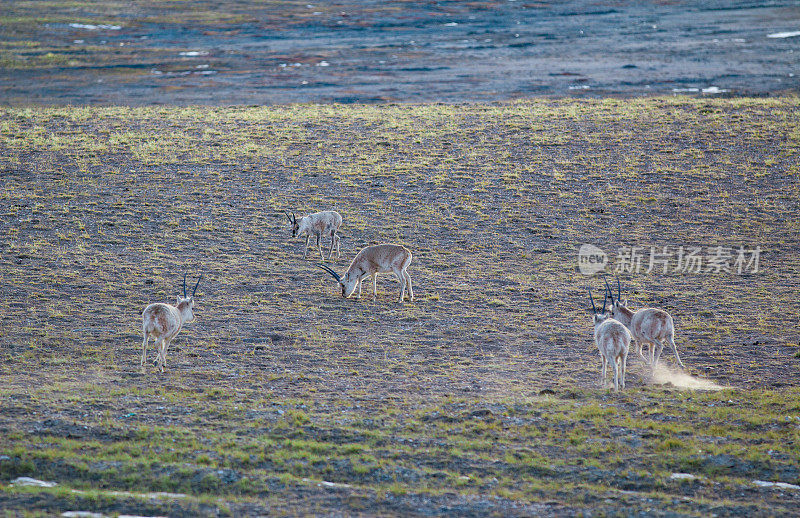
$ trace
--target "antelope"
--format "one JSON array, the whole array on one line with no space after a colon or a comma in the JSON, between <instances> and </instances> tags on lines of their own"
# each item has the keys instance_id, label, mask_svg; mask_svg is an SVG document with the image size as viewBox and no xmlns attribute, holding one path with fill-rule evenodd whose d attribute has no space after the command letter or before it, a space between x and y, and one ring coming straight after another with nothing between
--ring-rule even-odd
<instances>
[{"instance_id":1,"label":"antelope","mask_svg":"<svg viewBox=\"0 0 800 518\"><path fill-rule=\"evenodd\" d=\"M187 297L186 286L186 274L184 274L183 285L183 297L178 296L176 306L162 303L154 303L147 306L143 312L143 336L142 353L140 366L143 375L146 371L145 366L148 343L150 338L154 338L157 351L156 365L164 372L167 350L170 343L182 328L183 324L194 320L193 308L194 304L194 297L202 275L198 279L191 296Z\"/></svg>"},{"instance_id":2,"label":"antelope","mask_svg":"<svg viewBox=\"0 0 800 518\"><path fill-rule=\"evenodd\" d=\"M618 392L620 386L625 389L625 379L627 358L631 339L631 333L623 324L612 318L605 310L607 295L604 293L603 309L598 313L590 289L589 293L593 311L594 331L594 338L602 359L602 371L601 386L605 385L608 363L614 364L614 389Z\"/></svg>"},{"instance_id":3,"label":"antelope","mask_svg":"<svg viewBox=\"0 0 800 518\"><path fill-rule=\"evenodd\" d=\"M380 244L365 247L356 255L343 278L326 265L317 265L332 275L341 286L342 297L349 298L358 286L358 293L357 298L361 298L362 288L362 281L367 275L371 276L373 287L373 299L377 299L377 274L393 272L401 283L399 302L403 303L407 287L410 301L414 299L411 279L407 269L412 260L412 253L404 246L393 244Z\"/></svg>"},{"instance_id":4,"label":"antelope","mask_svg":"<svg viewBox=\"0 0 800 518\"><path fill-rule=\"evenodd\" d=\"M292 238L305 234L306 238L305 249L303 257L305 259L308 252L309 241L312 234L316 236L316 245L324 263L325 259L320 243L322 235L330 235L331 239L331 243L328 260L332 260L334 244L336 246L337 260L340 256L339 237L337 233L342 223L342 217L337 211L323 211L315 213L302 217L298 220L295 215L284 211L292 226Z\"/></svg>"},{"instance_id":5,"label":"antelope","mask_svg":"<svg viewBox=\"0 0 800 518\"><path fill-rule=\"evenodd\" d=\"M677 361L681 368L686 368L679 356L674 339L674 322L670 314L660 309L652 308L645 308L634 311L627 307L627 300L621 300L621 287L620 282L617 277L617 298L615 299L606 279L606 290L612 301L611 312L612 316L628 328L636 342L639 356L654 369L663 350L665 340L669 342L675 354ZM649 360L643 354L643 344L648 344Z\"/></svg>"}]
</instances>

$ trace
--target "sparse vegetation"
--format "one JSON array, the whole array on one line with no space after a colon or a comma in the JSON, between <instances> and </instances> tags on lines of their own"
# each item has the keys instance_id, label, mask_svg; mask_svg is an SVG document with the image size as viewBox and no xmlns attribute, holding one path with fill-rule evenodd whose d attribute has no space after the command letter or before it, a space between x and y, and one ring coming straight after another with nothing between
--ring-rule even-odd
<instances>
[{"instance_id":1,"label":"sparse vegetation","mask_svg":"<svg viewBox=\"0 0 800 518\"><path fill-rule=\"evenodd\" d=\"M797 344L798 256L797 98L717 100L668 98L586 101L546 100L490 105L298 105L270 108L0 108L0 291L0 506L9 513L50 514L73 509L144 515L364 514L557 515L667 512L752 516L792 513L800 501L800 491L757 487L753 479L800 484L800 400ZM576 271L577 247L587 242L613 253L621 246L762 246L760 273L625 275L634 304L662 306L674 315L681 354L691 373L729 387L717 392L693 392L649 383L643 363L631 358L626 390L617 395L597 387L599 360L592 339L585 278ZM339 271L364 245L389 240L413 247L414 303L396 304L396 285L380 282L378 300L344 300L323 272L298 257L303 243L287 241L286 207L302 212L333 208L344 215ZM198 319L171 346L168 373L138 375L141 311L150 301L172 302L185 270L206 274L197 294ZM9 487L17 475L57 481L56 488ZM692 473L697 479L671 478L673 473Z\"/></svg>"}]
</instances>

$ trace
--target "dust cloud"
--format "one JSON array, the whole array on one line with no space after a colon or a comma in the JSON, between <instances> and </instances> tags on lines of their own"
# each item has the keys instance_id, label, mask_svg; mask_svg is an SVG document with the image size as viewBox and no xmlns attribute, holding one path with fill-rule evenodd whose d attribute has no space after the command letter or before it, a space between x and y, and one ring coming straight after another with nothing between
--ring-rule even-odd
<instances>
[{"instance_id":1,"label":"dust cloud","mask_svg":"<svg viewBox=\"0 0 800 518\"><path fill-rule=\"evenodd\" d=\"M657 364L652 376L652 382L655 384L670 384L681 390L706 390L713 391L722 390L729 387L722 386L712 381L693 376L681 371L674 370L662 364Z\"/></svg>"}]
</instances>

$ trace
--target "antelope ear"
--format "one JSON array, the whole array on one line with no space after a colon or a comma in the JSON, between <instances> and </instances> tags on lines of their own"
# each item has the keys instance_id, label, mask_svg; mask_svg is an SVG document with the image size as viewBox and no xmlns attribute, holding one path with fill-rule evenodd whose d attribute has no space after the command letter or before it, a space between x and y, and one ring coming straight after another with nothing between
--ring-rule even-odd
<instances>
[{"instance_id":1,"label":"antelope ear","mask_svg":"<svg viewBox=\"0 0 800 518\"><path fill-rule=\"evenodd\" d=\"M182 300L180 296L177 296L177 303L178 305L181 301Z\"/></svg>"}]
</instances>

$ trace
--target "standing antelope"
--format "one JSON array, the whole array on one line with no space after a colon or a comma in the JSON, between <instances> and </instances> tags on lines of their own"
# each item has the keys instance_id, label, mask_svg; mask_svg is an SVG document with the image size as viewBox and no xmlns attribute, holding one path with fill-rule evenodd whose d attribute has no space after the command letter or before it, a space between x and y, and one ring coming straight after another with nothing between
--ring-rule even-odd
<instances>
[{"instance_id":1,"label":"standing antelope","mask_svg":"<svg viewBox=\"0 0 800 518\"><path fill-rule=\"evenodd\" d=\"M143 312L143 338L141 362L141 372L146 373L145 365L148 344L150 337L154 338L157 351L157 366L164 372L167 350L170 343L182 328L183 324L194 320L193 308L194 302L194 296L202 276L198 279L191 296L187 297L186 288L186 273L183 280L183 298L178 297L176 306L162 303L154 303L147 306Z\"/></svg>"},{"instance_id":2,"label":"standing antelope","mask_svg":"<svg viewBox=\"0 0 800 518\"><path fill-rule=\"evenodd\" d=\"M373 284L373 298L377 298L377 274L393 272L401 283L399 302L403 303L407 287L410 301L414 299L410 275L408 274L407 269L412 260L412 253L404 246L392 244L379 244L366 247L359 252L353 260L343 278L330 268L325 265L318 265L333 276L340 284L343 298L349 298L358 286L358 294L357 298L361 298L362 286L362 279L369 275Z\"/></svg>"},{"instance_id":3,"label":"standing antelope","mask_svg":"<svg viewBox=\"0 0 800 518\"><path fill-rule=\"evenodd\" d=\"M656 365L664 347L663 341L668 341L674 351L677 361L681 368L686 368L679 356L674 339L674 325L673 318L664 310L653 308L645 308L633 311L627 307L627 300L623 301L621 297L621 286L618 277L617 280L618 293L615 301L611 290L606 280L606 290L612 301L611 313L615 319L623 323L630 331L637 344L638 353L641 358L649 363L653 369ZM649 361L643 354L643 344L648 344L649 354Z\"/></svg>"},{"instance_id":4,"label":"standing antelope","mask_svg":"<svg viewBox=\"0 0 800 518\"><path fill-rule=\"evenodd\" d=\"M321 248L320 241L323 235L330 235L331 239L331 243L328 260L332 259L334 245L336 246L337 260L340 256L339 237L337 233L342 223L342 217L337 211L322 211L302 217L298 220L293 212L290 217L289 212L284 212L292 226L292 238L305 234L306 238L305 249L303 257L305 259L308 252L309 239L313 233L316 237L316 244L323 261L326 260Z\"/></svg>"},{"instance_id":5,"label":"standing antelope","mask_svg":"<svg viewBox=\"0 0 800 518\"><path fill-rule=\"evenodd\" d=\"M629 330L622 323L610 317L605 311L607 297L605 293L601 312L597 312L592 295L589 289L590 300L592 304L594 325L594 338L602 359L602 372L601 385L605 385L608 363L614 364L614 385L615 391L619 391L620 384L625 389L625 379L627 359L631 337Z\"/></svg>"}]
</instances>

